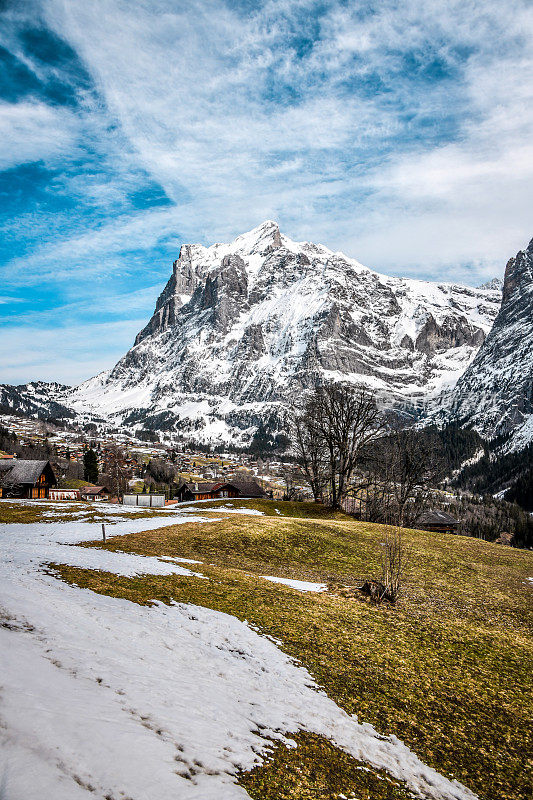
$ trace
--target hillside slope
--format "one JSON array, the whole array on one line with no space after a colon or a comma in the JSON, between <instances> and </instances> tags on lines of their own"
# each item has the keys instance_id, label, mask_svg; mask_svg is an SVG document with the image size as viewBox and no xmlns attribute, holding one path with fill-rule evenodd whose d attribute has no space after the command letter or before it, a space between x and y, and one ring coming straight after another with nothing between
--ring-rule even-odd
<instances>
[{"instance_id":1,"label":"hillside slope","mask_svg":"<svg viewBox=\"0 0 533 800\"><path fill-rule=\"evenodd\" d=\"M529 664L533 655L532 622L533 554L469 538L404 530L404 541L411 553L403 594L395 608L369 605L354 591L342 590L343 585L357 586L368 576L379 575L384 526L331 517L312 519L312 504L305 506L305 517L279 516L286 504L266 501L248 503L236 500L221 506L202 505L203 523L197 519L198 505L179 512L193 515L190 522L110 539L104 551L119 558L126 554L171 560L189 557L209 580L154 575L123 577L102 571L58 566L59 575L74 585L138 605L172 610L185 608L197 618L197 635L201 635L207 608L244 620L307 668L315 681L349 714L357 714L359 722L371 723L384 737L398 737L430 767L461 783L483 800L525 800L531 796L533 776L523 757L532 747L530 719L533 702ZM378 781L367 751L360 751L361 765L329 745L326 737L311 737L304 713L295 748L274 745L273 759L239 774L239 780L253 798L273 800L318 797L333 800L343 795L375 800L400 800L413 784L392 785L381 772ZM327 592L301 591L272 581L272 577L305 582L306 588L329 584ZM252 652L243 646L242 659L254 664ZM425 799L434 796L426 784L418 795ZM258 690L271 679L268 670L258 682ZM95 554L101 552L101 542L93 543ZM232 669L228 663L224 671L229 681ZM458 787L451 797L463 796Z\"/></svg>"}]
</instances>

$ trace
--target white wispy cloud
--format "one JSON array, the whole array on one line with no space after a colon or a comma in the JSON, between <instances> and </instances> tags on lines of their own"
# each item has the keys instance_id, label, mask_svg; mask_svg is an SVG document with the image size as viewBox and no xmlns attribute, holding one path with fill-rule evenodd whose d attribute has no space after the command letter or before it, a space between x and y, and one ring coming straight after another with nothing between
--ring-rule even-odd
<instances>
[{"instance_id":1,"label":"white wispy cloud","mask_svg":"<svg viewBox=\"0 0 533 800\"><path fill-rule=\"evenodd\" d=\"M124 271L126 267L124 261L113 258L118 254L135 249L148 250L156 245L167 232L177 225L179 216L176 209L173 208L151 211L113 219L97 228L81 232L77 235L50 242L31 255L12 260L4 268L5 279L20 285L29 285L46 280L62 282L68 279L82 282L89 278L113 274L117 271ZM180 245L176 242L176 248Z\"/></svg>"},{"instance_id":2,"label":"white wispy cloud","mask_svg":"<svg viewBox=\"0 0 533 800\"><path fill-rule=\"evenodd\" d=\"M120 305L117 305L117 295L103 282L99 284L93 284L90 293L80 295L77 289L70 293L67 302L60 303L52 308L45 306L39 309L24 309L10 320L11 326L54 330L71 326L75 324L82 325L84 332L89 324L99 324L96 319L105 320L104 324L119 322L129 323L131 319L136 323L150 313L161 290L160 283L150 286L132 290L120 298ZM19 297L13 302L22 302Z\"/></svg>"},{"instance_id":3,"label":"white wispy cloud","mask_svg":"<svg viewBox=\"0 0 533 800\"><path fill-rule=\"evenodd\" d=\"M508 202L509 196L528 196L533 162L519 163L521 145L533 125L532 94L532 7L518 0L507 3L450 0L428 4L417 0L353 7L331 3L308 54L299 58L289 33L302 29L301 12L313 10L313 3L270 2L245 15L219 1L186 3L159 0L148 5L97 0L90 4L73 0L67 4L54 1L47 6L48 20L80 51L112 113L116 116L142 164L177 202L186 189L193 208L180 210L183 234L203 239L233 234L258 222L263 216L278 217L296 238L310 230L333 246L351 250L361 242L366 261L389 268L476 259L492 264L522 243L532 221L524 204ZM457 112L452 144L443 147L437 133L404 146L401 140L410 134L404 117L443 116ZM444 235L435 258L435 239L410 237L413 221L438 232L456 216L459 244ZM431 66L437 59L451 74L450 81L413 84L411 71ZM387 246L394 259L373 244L375 215L385 223L388 219ZM370 79L381 80L387 92L360 93L356 86ZM403 60L414 51L421 62L415 66ZM290 180L280 179L286 158L290 173ZM373 197L361 206L359 195L362 189ZM283 95L285 85L297 93L294 99ZM476 196L486 197L476 211ZM342 86L349 74L352 86ZM473 204L465 217L467 200Z\"/></svg>"},{"instance_id":4,"label":"white wispy cloud","mask_svg":"<svg viewBox=\"0 0 533 800\"><path fill-rule=\"evenodd\" d=\"M0 171L26 162L45 161L62 156L65 150L73 148L79 129L79 122L77 116L66 110L53 108L41 102L26 102L10 103L0 102Z\"/></svg>"}]
</instances>

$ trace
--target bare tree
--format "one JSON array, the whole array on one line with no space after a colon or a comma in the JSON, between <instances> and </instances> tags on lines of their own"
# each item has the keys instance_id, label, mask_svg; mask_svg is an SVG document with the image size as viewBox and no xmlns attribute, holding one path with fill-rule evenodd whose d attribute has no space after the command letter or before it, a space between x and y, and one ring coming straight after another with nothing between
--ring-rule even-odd
<instances>
[{"instance_id":1,"label":"bare tree","mask_svg":"<svg viewBox=\"0 0 533 800\"><path fill-rule=\"evenodd\" d=\"M342 501L350 491L352 480L365 450L383 432L382 421L374 397L364 390L338 384L329 384L317 388L308 400L303 413L295 422L297 451L301 465L315 497L328 485L331 506L340 508Z\"/></svg>"},{"instance_id":2,"label":"bare tree","mask_svg":"<svg viewBox=\"0 0 533 800\"><path fill-rule=\"evenodd\" d=\"M287 465L282 468L282 474L285 487L284 489L283 500L301 500L303 495L301 487L302 474L298 468L293 465Z\"/></svg>"},{"instance_id":3,"label":"bare tree","mask_svg":"<svg viewBox=\"0 0 533 800\"><path fill-rule=\"evenodd\" d=\"M403 428L395 421L387 434L374 443L368 454L367 462L369 483L371 487L368 494L367 517L373 521L393 523L402 526L412 524L417 516L427 503L427 499L432 489L442 477L443 463L441 453L441 446L436 436L427 432Z\"/></svg>"},{"instance_id":4,"label":"bare tree","mask_svg":"<svg viewBox=\"0 0 533 800\"><path fill-rule=\"evenodd\" d=\"M365 581L359 589L362 593L369 596L372 602L380 604L384 599L394 604L399 597L409 559L410 551L404 544L402 530L399 526L393 527L388 526L385 539L381 544L381 580L371 579Z\"/></svg>"},{"instance_id":5,"label":"bare tree","mask_svg":"<svg viewBox=\"0 0 533 800\"><path fill-rule=\"evenodd\" d=\"M106 457L106 474L109 485L108 487L115 496L120 500L121 495L123 495L126 488L127 480L127 476L125 466L124 452L117 445L113 445L107 450Z\"/></svg>"},{"instance_id":6,"label":"bare tree","mask_svg":"<svg viewBox=\"0 0 533 800\"><path fill-rule=\"evenodd\" d=\"M381 561L382 571L382 581L385 591L385 597L392 602L396 602L400 592L405 571L408 563L409 553L403 541L402 529L399 527L389 528L384 541Z\"/></svg>"},{"instance_id":7,"label":"bare tree","mask_svg":"<svg viewBox=\"0 0 533 800\"><path fill-rule=\"evenodd\" d=\"M310 488L315 502L322 502L325 487L328 481L327 466L328 462L325 444L319 433L319 427L315 418L317 408L313 402L308 402L304 414L293 414L293 434L297 461Z\"/></svg>"},{"instance_id":8,"label":"bare tree","mask_svg":"<svg viewBox=\"0 0 533 800\"><path fill-rule=\"evenodd\" d=\"M393 464L393 490L398 512L397 525L403 525L407 522L411 523L426 503L428 494L442 476L443 465L439 443L435 436L428 435L412 429L396 429L392 434Z\"/></svg>"},{"instance_id":9,"label":"bare tree","mask_svg":"<svg viewBox=\"0 0 533 800\"><path fill-rule=\"evenodd\" d=\"M169 460L161 459L157 459L153 458L149 462L147 466L144 479L146 483L150 477L158 484L165 484L166 488L165 490L169 499L171 498L172 490L172 485L176 477L176 470Z\"/></svg>"},{"instance_id":10,"label":"bare tree","mask_svg":"<svg viewBox=\"0 0 533 800\"><path fill-rule=\"evenodd\" d=\"M176 473L175 467L168 461L164 459L152 458L149 462L146 469L147 473L151 475L156 482L169 484L174 480Z\"/></svg>"}]
</instances>

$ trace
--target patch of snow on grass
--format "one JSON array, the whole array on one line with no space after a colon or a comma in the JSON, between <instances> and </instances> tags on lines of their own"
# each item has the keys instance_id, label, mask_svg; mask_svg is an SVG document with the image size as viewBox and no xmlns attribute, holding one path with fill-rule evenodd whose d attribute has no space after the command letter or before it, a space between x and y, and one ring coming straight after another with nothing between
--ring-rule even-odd
<instances>
[{"instance_id":1,"label":"patch of snow on grass","mask_svg":"<svg viewBox=\"0 0 533 800\"><path fill-rule=\"evenodd\" d=\"M326 591L328 585L321 583L316 583L291 579L289 579L273 576L261 575L260 577L269 581L285 585L300 591L309 592L321 592Z\"/></svg>"},{"instance_id":2,"label":"patch of snow on grass","mask_svg":"<svg viewBox=\"0 0 533 800\"><path fill-rule=\"evenodd\" d=\"M430 769L395 736L381 736L373 727L344 712L317 687L307 670L294 663L276 644L230 615L186 604L143 606L65 584L42 570L41 565L52 560L114 570L120 575L136 574L148 565L162 575L182 568L161 560L74 546L77 542L99 537L100 524L76 522L0 525L0 673L3 679L0 700L0 774L7 774L6 797L27 799L82 800L87 797L156 797L160 800L242 800L249 795L235 783L237 771L257 765L272 739L283 740L302 729L325 736L356 758L387 771L422 796L436 800L474 800L470 790ZM162 527L161 518L118 522L113 528L114 535ZM168 525L192 520L190 515L176 516ZM191 517L200 524L205 518Z\"/></svg>"},{"instance_id":3,"label":"patch of snow on grass","mask_svg":"<svg viewBox=\"0 0 533 800\"><path fill-rule=\"evenodd\" d=\"M202 511L207 512L238 514L254 516L264 516L264 512L259 510L245 507L236 507L228 505L224 506L215 506L211 508L207 507L204 505L213 502L212 500L200 500L196 501L187 501L187 506L178 505L174 507L181 512L189 513L197 510L193 507L202 503L203 506Z\"/></svg>"}]
</instances>

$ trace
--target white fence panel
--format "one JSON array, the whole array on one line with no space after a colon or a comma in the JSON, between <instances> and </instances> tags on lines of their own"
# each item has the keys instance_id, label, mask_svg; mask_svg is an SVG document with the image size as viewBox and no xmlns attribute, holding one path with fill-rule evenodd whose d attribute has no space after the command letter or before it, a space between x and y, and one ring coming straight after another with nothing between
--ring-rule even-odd
<instances>
[{"instance_id":1,"label":"white fence panel","mask_svg":"<svg viewBox=\"0 0 533 800\"><path fill-rule=\"evenodd\" d=\"M128 506L149 507L164 507L165 503L165 495L147 494L125 494L123 497L123 504Z\"/></svg>"}]
</instances>

